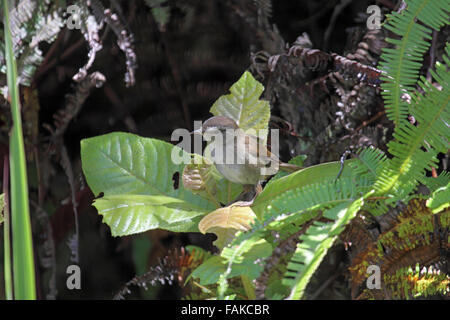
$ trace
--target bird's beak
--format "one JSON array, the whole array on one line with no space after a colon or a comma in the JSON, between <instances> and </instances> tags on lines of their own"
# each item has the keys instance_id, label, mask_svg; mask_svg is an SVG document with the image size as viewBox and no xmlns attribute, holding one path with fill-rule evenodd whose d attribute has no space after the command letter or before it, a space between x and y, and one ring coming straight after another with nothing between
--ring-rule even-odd
<instances>
[{"instance_id":1,"label":"bird's beak","mask_svg":"<svg viewBox=\"0 0 450 320\"><path fill-rule=\"evenodd\" d=\"M202 128L201 127L191 132L190 134L195 134L202 135Z\"/></svg>"}]
</instances>

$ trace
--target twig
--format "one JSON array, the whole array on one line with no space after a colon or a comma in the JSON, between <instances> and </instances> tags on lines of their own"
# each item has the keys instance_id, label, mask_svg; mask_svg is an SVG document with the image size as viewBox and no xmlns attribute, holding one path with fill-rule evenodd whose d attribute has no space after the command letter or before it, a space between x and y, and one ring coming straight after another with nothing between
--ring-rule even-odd
<instances>
[{"instance_id":1,"label":"twig","mask_svg":"<svg viewBox=\"0 0 450 320\"><path fill-rule=\"evenodd\" d=\"M112 13L113 12L109 9L104 10L105 17L105 21L111 28L117 37L117 44L121 50L125 53L126 65L127 70L125 76L125 82L127 87L135 85L135 71L137 67L137 57L134 51L134 38L132 34L126 31L124 26L122 24L117 15Z\"/></svg>"},{"instance_id":2,"label":"twig","mask_svg":"<svg viewBox=\"0 0 450 320\"><path fill-rule=\"evenodd\" d=\"M46 128L51 132L54 139L63 135L69 124L72 119L78 114L82 107L85 101L94 87L100 88L106 80L105 76L99 72L93 72L87 77L79 83L76 86L75 92L67 96L66 100L66 104L65 108L54 115L54 123L55 129L51 128L50 125L46 124L42 125Z\"/></svg>"},{"instance_id":3,"label":"twig","mask_svg":"<svg viewBox=\"0 0 450 320\"><path fill-rule=\"evenodd\" d=\"M71 261L78 264L79 262L79 252L78 248L79 238L79 231L78 214L76 198L75 190L75 186L73 172L71 162L68 155L67 150L63 142L61 137L58 144L60 148L59 148L61 156L61 160L60 162L68 179L69 184L71 192L71 198L74 216L75 228L75 232L73 238L69 239L69 246L71 250Z\"/></svg>"},{"instance_id":4,"label":"twig","mask_svg":"<svg viewBox=\"0 0 450 320\"><path fill-rule=\"evenodd\" d=\"M56 254L55 245L53 237L53 230L50 222L48 213L42 209L40 205L31 199L30 200L30 204L35 208L36 212L36 216L38 220L41 224L45 231L44 242L43 246L45 256L44 257L40 255L41 263L45 268L51 268L51 273L50 278L48 281L49 291L46 296L46 300L55 300L57 295L56 282L56 266L57 268L56 259Z\"/></svg>"},{"instance_id":5,"label":"twig","mask_svg":"<svg viewBox=\"0 0 450 320\"><path fill-rule=\"evenodd\" d=\"M47 64L50 59L53 55L59 45L65 34L65 29L63 29L58 36L56 40L55 40L46 54L43 61L40 65L40 66L36 71L33 78L33 82L34 82L49 69ZM56 63L57 59L52 59L52 62Z\"/></svg>"},{"instance_id":6,"label":"twig","mask_svg":"<svg viewBox=\"0 0 450 320\"><path fill-rule=\"evenodd\" d=\"M333 0L334 1L326 1L327 3L317 12L311 15L307 18L303 20L297 22L293 22L293 28L297 29L302 28L304 28L311 25L311 23L316 21L319 19L333 7L334 7L337 1Z\"/></svg>"},{"instance_id":7,"label":"twig","mask_svg":"<svg viewBox=\"0 0 450 320\"><path fill-rule=\"evenodd\" d=\"M166 55L171 71L175 83L175 87L180 100L183 112L185 122L185 126L190 130L194 129L188 105L185 100L185 96L182 91L182 80L180 74L181 74L179 66L177 60L173 57L171 47L165 36L165 32L160 32L161 37L165 50Z\"/></svg>"},{"instance_id":8,"label":"twig","mask_svg":"<svg viewBox=\"0 0 450 320\"><path fill-rule=\"evenodd\" d=\"M383 115L385 114L385 110L381 110L383 111L380 111L375 115L368 120L363 122L360 126L356 128L354 133L358 132L360 130L364 127L375 121Z\"/></svg>"},{"instance_id":9,"label":"twig","mask_svg":"<svg viewBox=\"0 0 450 320\"><path fill-rule=\"evenodd\" d=\"M324 37L324 42L323 47L324 51L328 51L328 44L331 33L334 28L334 26L338 17L343 10L353 1L351 0L341 0L341 3L335 6L334 9L330 22L325 32Z\"/></svg>"},{"instance_id":10,"label":"twig","mask_svg":"<svg viewBox=\"0 0 450 320\"><path fill-rule=\"evenodd\" d=\"M436 30L433 30L432 37L432 41L429 53L429 66L427 71L427 75L426 77L429 82L431 82L432 79L431 70L434 66L435 62L435 54L437 42L438 35Z\"/></svg>"},{"instance_id":11,"label":"twig","mask_svg":"<svg viewBox=\"0 0 450 320\"><path fill-rule=\"evenodd\" d=\"M137 133L138 131L137 125L133 118L129 112L129 108L126 108L123 102L117 94L115 90L107 83L103 86L103 90L105 95L111 103L115 110L114 114L116 119L121 119L129 131L132 132Z\"/></svg>"},{"instance_id":12,"label":"twig","mask_svg":"<svg viewBox=\"0 0 450 320\"><path fill-rule=\"evenodd\" d=\"M338 277L342 274L342 270L339 270L336 272L323 283L309 299L310 300L315 300L330 284Z\"/></svg>"}]
</instances>

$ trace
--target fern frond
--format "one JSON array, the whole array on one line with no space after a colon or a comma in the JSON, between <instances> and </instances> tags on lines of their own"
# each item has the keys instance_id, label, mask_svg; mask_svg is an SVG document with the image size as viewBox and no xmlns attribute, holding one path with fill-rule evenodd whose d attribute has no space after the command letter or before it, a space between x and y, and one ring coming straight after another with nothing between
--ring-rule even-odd
<instances>
[{"instance_id":1,"label":"fern frond","mask_svg":"<svg viewBox=\"0 0 450 320\"><path fill-rule=\"evenodd\" d=\"M366 175L370 179L375 179L388 160L385 154L381 150L371 147L367 148L361 149L357 151L358 161L350 163L355 175L359 176Z\"/></svg>"},{"instance_id":2,"label":"fern frond","mask_svg":"<svg viewBox=\"0 0 450 320\"><path fill-rule=\"evenodd\" d=\"M36 23L33 27L37 30L33 36L30 46L32 47L36 46L40 42L45 41L49 43L53 42L60 31L64 26L64 21L61 14L58 10L54 10L46 15L42 15L38 16Z\"/></svg>"},{"instance_id":3,"label":"fern frond","mask_svg":"<svg viewBox=\"0 0 450 320\"><path fill-rule=\"evenodd\" d=\"M427 201L427 207L429 207L432 211L434 213L440 212L442 210L450 206L450 183L449 183L444 187L442 187L433 192L431 196Z\"/></svg>"},{"instance_id":4,"label":"fern frond","mask_svg":"<svg viewBox=\"0 0 450 320\"><path fill-rule=\"evenodd\" d=\"M395 274L391 275L384 275L384 282L387 288L391 291L394 298L406 299L415 298L423 296L426 297L438 294L441 295L450 295L450 276L435 269L431 266L428 269L425 267L420 268L418 263L414 269L411 267L404 268L397 270Z\"/></svg>"},{"instance_id":5,"label":"fern frond","mask_svg":"<svg viewBox=\"0 0 450 320\"><path fill-rule=\"evenodd\" d=\"M39 43L44 41L49 43L53 42L61 29L64 25L62 14L63 4L38 1L22 0L11 11L11 21L10 25L13 36L14 53L17 58L18 74L19 83L29 86L35 71L39 65L43 60L42 52L38 47ZM4 60L3 53L0 53L0 63ZM2 72L5 72L2 67Z\"/></svg>"},{"instance_id":6,"label":"fern frond","mask_svg":"<svg viewBox=\"0 0 450 320\"><path fill-rule=\"evenodd\" d=\"M11 9L10 16L10 25L11 33L13 41L13 50L16 55L20 46L20 42L26 37L27 37L31 30L24 25L32 19L38 9L38 2L30 0L22 0L15 7Z\"/></svg>"},{"instance_id":7,"label":"fern frond","mask_svg":"<svg viewBox=\"0 0 450 320\"><path fill-rule=\"evenodd\" d=\"M33 47L29 46L31 47L26 48L24 52L20 57L17 62L18 76L18 82L24 85L29 86L31 83L32 78L37 68L45 58L42 56L42 52L37 46Z\"/></svg>"},{"instance_id":8,"label":"fern frond","mask_svg":"<svg viewBox=\"0 0 450 320\"><path fill-rule=\"evenodd\" d=\"M436 156L439 152L447 152L449 147L450 133L448 126L448 121L450 114L450 75L447 71L450 60L450 45L447 44L444 60L447 66L436 63L436 71L432 73L433 77L442 87L441 91L432 85L422 77L419 84L425 93L413 95L410 111L417 121L417 127L406 121L401 123L394 132L394 140L388 143L389 152L394 156L381 172L378 179L375 183L375 190L381 194L389 194L393 200L406 196L413 190L417 183L425 174L425 170L435 165L437 161Z\"/></svg>"},{"instance_id":9,"label":"fern frond","mask_svg":"<svg viewBox=\"0 0 450 320\"><path fill-rule=\"evenodd\" d=\"M271 216L276 216L280 214L297 213L308 210L315 210L323 208L328 208L337 204L353 200L363 193L367 192L372 183L364 177L345 177L337 180L329 179L323 182L309 185L302 188L297 188L289 190L274 198L266 210L267 214Z\"/></svg>"},{"instance_id":10,"label":"fern frond","mask_svg":"<svg viewBox=\"0 0 450 320\"><path fill-rule=\"evenodd\" d=\"M271 0L254 0L255 4L258 9L258 12L266 18L270 18L272 15L272 4Z\"/></svg>"},{"instance_id":11,"label":"fern frond","mask_svg":"<svg viewBox=\"0 0 450 320\"><path fill-rule=\"evenodd\" d=\"M307 231L304 235L300 236L300 242L287 267L287 271L283 280L283 284L290 286L292 288L288 299L300 299L303 295L307 285L312 276L326 254L328 250L333 244L348 222L355 217L357 213L363 204L363 197L353 201L348 201L340 204L328 210L323 215L334 222L331 223L315 222Z\"/></svg>"},{"instance_id":12,"label":"fern frond","mask_svg":"<svg viewBox=\"0 0 450 320\"><path fill-rule=\"evenodd\" d=\"M397 126L402 122L406 121L406 117L409 111L409 105L403 96L414 92L420 69L422 65L423 56L430 46L432 28L436 30L449 23L450 2L446 1L420 0L411 0L407 2L407 8L400 13L395 13L387 17L388 22L385 27L402 38L396 39L387 38L386 41L394 45L396 48L383 48L382 61L379 66L388 75L383 77L384 83L380 86L383 90L382 94L385 100L387 117ZM422 24L416 23L418 19Z\"/></svg>"},{"instance_id":13,"label":"fern frond","mask_svg":"<svg viewBox=\"0 0 450 320\"><path fill-rule=\"evenodd\" d=\"M399 297L398 288L402 288L400 293L405 297L417 294L410 285L408 277L404 274L400 275L407 267L413 267L418 263L422 266L434 266L445 272L446 252L449 246L447 237L450 223L450 211L446 210L435 214L427 207L425 199L411 199L405 207L389 222L388 229L379 235L377 239L369 240L361 246L362 250L352 258L350 270L352 287L355 288L361 285L367 278L367 268L370 264L379 266L386 282L382 286L388 291L376 293L377 299L388 297ZM374 298L366 292L359 298ZM422 294L426 291L425 287Z\"/></svg>"},{"instance_id":14,"label":"fern frond","mask_svg":"<svg viewBox=\"0 0 450 320\"><path fill-rule=\"evenodd\" d=\"M435 178L433 177L421 177L420 182L426 186L430 191L431 192L433 192L439 188L446 186L450 180L450 171L442 171L439 175L439 176Z\"/></svg>"}]
</instances>

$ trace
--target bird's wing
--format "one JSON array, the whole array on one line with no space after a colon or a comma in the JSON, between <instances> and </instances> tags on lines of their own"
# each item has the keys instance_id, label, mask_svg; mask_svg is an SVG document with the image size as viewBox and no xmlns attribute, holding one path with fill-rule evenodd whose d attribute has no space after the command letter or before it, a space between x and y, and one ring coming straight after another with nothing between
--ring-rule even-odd
<instances>
[{"instance_id":1,"label":"bird's wing","mask_svg":"<svg viewBox=\"0 0 450 320\"><path fill-rule=\"evenodd\" d=\"M272 162L280 162L277 156L270 152L260 138L256 136L247 134L245 136L245 141L249 146L248 159L249 157L249 163L254 164L262 165L263 166L268 165Z\"/></svg>"}]
</instances>

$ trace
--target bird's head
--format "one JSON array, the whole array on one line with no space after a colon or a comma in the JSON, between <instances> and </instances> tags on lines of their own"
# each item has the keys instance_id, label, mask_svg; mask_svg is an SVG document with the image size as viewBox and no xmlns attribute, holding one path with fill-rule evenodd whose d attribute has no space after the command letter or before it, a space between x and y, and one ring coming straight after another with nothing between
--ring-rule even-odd
<instances>
[{"instance_id":1,"label":"bird's head","mask_svg":"<svg viewBox=\"0 0 450 320\"><path fill-rule=\"evenodd\" d=\"M203 135L206 134L225 133L227 129L228 130L235 130L239 128L235 121L232 119L228 117L224 116L213 116L205 121L202 126L202 127L192 132L195 134L199 134Z\"/></svg>"}]
</instances>

